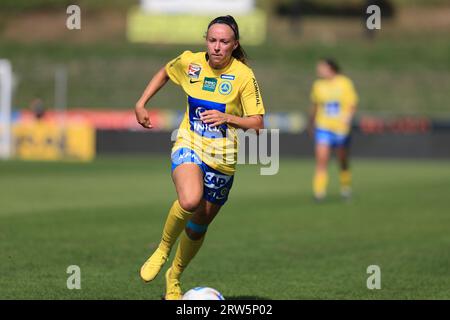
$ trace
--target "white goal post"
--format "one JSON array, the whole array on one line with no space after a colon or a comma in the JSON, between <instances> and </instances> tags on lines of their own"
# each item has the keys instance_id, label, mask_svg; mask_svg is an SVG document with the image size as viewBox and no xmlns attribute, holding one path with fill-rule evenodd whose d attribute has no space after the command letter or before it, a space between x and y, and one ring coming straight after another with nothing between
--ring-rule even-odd
<instances>
[{"instance_id":1,"label":"white goal post","mask_svg":"<svg viewBox=\"0 0 450 320\"><path fill-rule=\"evenodd\" d=\"M12 91L12 69L9 60L4 59L0 59L0 159L7 159L11 157L11 113Z\"/></svg>"}]
</instances>

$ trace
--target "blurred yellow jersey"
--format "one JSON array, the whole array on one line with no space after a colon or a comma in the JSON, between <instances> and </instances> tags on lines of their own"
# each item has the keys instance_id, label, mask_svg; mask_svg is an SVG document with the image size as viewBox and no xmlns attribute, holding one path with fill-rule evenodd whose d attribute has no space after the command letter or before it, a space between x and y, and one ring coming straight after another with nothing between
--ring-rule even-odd
<instances>
[{"instance_id":1,"label":"blurred yellow jersey","mask_svg":"<svg viewBox=\"0 0 450 320\"><path fill-rule=\"evenodd\" d=\"M351 124L349 120L352 110L351 108L356 106L358 102L358 97L352 82L348 77L341 75L337 75L332 80L320 79L315 81L311 93L311 102L317 105L317 111L315 119L315 126L320 129L327 130L340 135L345 135L349 133Z\"/></svg>"},{"instance_id":2,"label":"blurred yellow jersey","mask_svg":"<svg viewBox=\"0 0 450 320\"><path fill-rule=\"evenodd\" d=\"M172 152L184 147L189 148L196 152L203 162L214 169L229 175L234 173L237 160L237 154L238 142L236 128L225 124L213 127L201 121L200 114L207 110L217 110L221 112L238 116L264 115L265 111L258 84L251 69L234 57L225 68L219 70L210 67L206 58L206 52L193 53L186 51L166 65L166 71L172 81L182 87L187 96L187 106L185 115L180 125L179 131Z\"/></svg>"}]
</instances>

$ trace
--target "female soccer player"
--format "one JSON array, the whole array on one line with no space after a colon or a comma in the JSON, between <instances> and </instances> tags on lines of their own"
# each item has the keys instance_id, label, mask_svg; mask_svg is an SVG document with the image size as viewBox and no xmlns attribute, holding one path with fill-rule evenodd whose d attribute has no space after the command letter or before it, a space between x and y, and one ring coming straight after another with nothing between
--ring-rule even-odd
<instances>
[{"instance_id":1,"label":"female soccer player","mask_svg":"<svg viewBox=\"0 0 450 320\"><path fill-rule=\"evenodd\" d=\"M340 167L340 177L341 195L345 198L349 198L351 194L351 174L349 168L349 159L350 136L351 124L356 108L358 97L351 80L340 73L340 69L336 62L331 59L321 59L317 65L317 74L320 79L316 80L313 85L311 95L312 105L309 124L310 131L314 126L315 132L315 145L316 167L315 174L313 180L313 189L315 200L322 200L326 195L328 180L327 167L330 155L330 150L335 147Z\"/></svg>"},{"instance_id":2,"label":"female soccer player","mask_svg":"<svg viewBox=\"0 0 450 320\"><path fill-rule=\"evenodd\" d=\"M263 120L264 108L257 82L252 71L246 64L246 55L240 44L238 25L232 16L222 16L211 21L206 32L206 52L184 52L156 73L148 85L135 107L137 121L145 128L153 128L145 105L169 79L181 87L187 96L187 108L178 132L177 139L172 149L172 177L178 197L171 207L163 230L162 239L158 247L141 268L140 275L145 282L153 281L168 258L170 250L181 233L181 238L172 264L165 274L166 284L165 300L181 300L180 276L201 247L208 227L226 201L233 182L233 176L237 159L237 129L253 129L257 132L264 127Z\"/></svg>"}]
</instances>

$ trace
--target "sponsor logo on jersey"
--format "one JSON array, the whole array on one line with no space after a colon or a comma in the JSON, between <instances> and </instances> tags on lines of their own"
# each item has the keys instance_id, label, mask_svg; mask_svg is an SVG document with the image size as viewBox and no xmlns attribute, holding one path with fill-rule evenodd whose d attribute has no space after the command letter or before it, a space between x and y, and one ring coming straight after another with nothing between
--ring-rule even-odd
<instances>
[{"instance_id":1,"label":"sponsor logo on jersey","mask_svg":"<svg viewBox=\"0 0 450 320\"><path fill-rule=\"evenodd\" d=\"M255 78L252 78L253 83L254 87L256 100L256 104L257 106L261 104L261 101L259 88L258 84Z\"/></svg>"},{"instance_id":2,"label":"sponsor logo on jersey","mask_svg":"<svg viewBox=\"0 0 450 320\"><path fill-rule=\"evenodd\" d=\"M219 85L219 93L223 95L228 95L232 90L232 85L230 81L222 81Z\"/></svg>"},{"instance_id":3,"label":"sponsor logo on jersey","mask_svg":"<svg viewBox=\"0 0 450 320\"><path fill-rule=\"evenodd\" d=\"M198 79L202 68L201 66L197 64L191 63L188 68L188 74L189 78L194 79Z\"/></svg>"},{"instance_id":4,"label":"sponsor logo on jersey","mask_svg":"<svg viewBox=\"0 0 450 320\"><path fill-rule=\"evenodd\" d=\"M339 101L329 101L324 104L325 108L325 112L328 116L333 117L338 116L340 111L340 105Z\"/></svg>"},{"instance_id":5,"label":"sponsor logo on jersey","mask_svg":"<svg viewBox=\"0 0 450 320\"><path fill-rule=\"evenodd\" d=\"M207 91L214 92L217 85L217 79L213 78L205 77L203 84L203 86L202 90Z\"/></svg>"},{"instance_id":6,"label":"sponsor logo on jersey","mask_svg":"<svg viewBox=\"0 0 450 320\"><path fill-rule=\"evenodd\" d=\"M202 107L197 107L199 108L195 109L195 114L192 118L192 120L197 121L201 121L201 113L205 112L206 110L206 109Z\"/></svg>"},{"instance_id":7,"label":"sponsor logo on jersey","mask_svg":"<svg viewBox=\"0 0 450 320\"><path fill-rule=\"evenodd\" d=\"M208 138L222 138L226 135L227 125L223 124L218 126L212 126L203 122L200 117L202 113L208 110L217 110L224 113L226 110L226 104L218 103L211 101L199 99L188 96L189 111L189 115L190 129L192 130L201 136L204 136Z\"/></svg>"},{"instance_id":8,"label":"sponsor logo on jersey","mask_svg":"<svg viewBox=\"0 0 450 320\"><path fill-rule=\"evenodd\" d=\"M235 80L235 76L233 75L226 74L222 74L221 77L221 79L231 80Z\"/></svg>"}]
</instances>

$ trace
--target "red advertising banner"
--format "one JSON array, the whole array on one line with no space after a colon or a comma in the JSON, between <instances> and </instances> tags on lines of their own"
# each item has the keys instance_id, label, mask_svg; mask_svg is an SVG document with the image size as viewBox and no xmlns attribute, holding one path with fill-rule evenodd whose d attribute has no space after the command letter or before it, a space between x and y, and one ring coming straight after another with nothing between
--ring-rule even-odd
<instances>
[{"instance_id":1,"label":"red advertising banner","mask_svg":"<svg viewBox=\"0 0 450 320\"><path fill-rule=\"evenodd\" d=\"M133 110L100 110L78 109L71 109L63 113L55 111L47 111L44 116L45 119L58 121L58 122L79 120L88 121L95 129L116 130L146 130L139 125L136 120L135 115ZM171 111L165 111L157 109L149 110L149 111L154 131L164 131L171 130L177 126L177 121L181 120L180 116L175 112ZM25 120L34 118L34 114L30 111L21 111L19 118L21 120Z\"/></svg>"}]
</instances>

